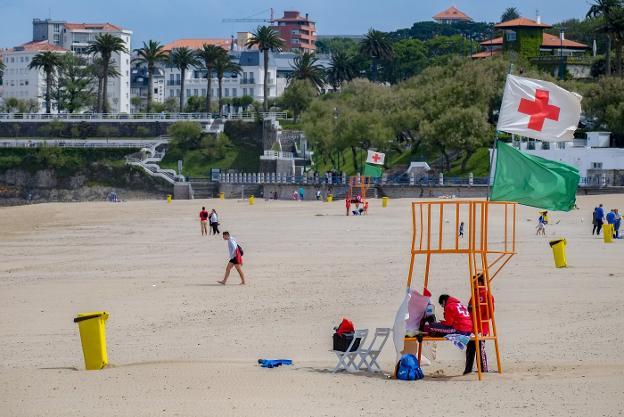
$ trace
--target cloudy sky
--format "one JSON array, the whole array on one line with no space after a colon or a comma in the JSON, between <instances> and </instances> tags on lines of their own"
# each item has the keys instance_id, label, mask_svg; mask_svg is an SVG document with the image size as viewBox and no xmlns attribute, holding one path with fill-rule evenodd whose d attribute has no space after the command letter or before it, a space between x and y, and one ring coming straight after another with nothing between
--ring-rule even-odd
<instances>
[{"instance_id":1,"label":"cloudy sky","mask_svg":"<svg viewBox=\"0 0 624 417\"><path fill-rule=\"evenodd\" d=\"M407 0L273 0L269 2L253 0L218 1L214 0L0 0L0 47L10 47L32 40L32 18L50 18L75 22L111 22L133 31L133 47L138 47L143 40L155 39L164 43L178 38L217 37L227 37L237 31L252 30L258 23L221 23L222 18L234 18L254 16L269 17L268 7L272 6L279 17L283 10L298 10L303 13L309 13L311 19L316 21L318 34L362 34L370 27L386 31L412 26L415 21L430 20L435 13L454 5L477 21L498 21L503 10L511 6L517 7L522 15L534 19L538 10L543 22L552 23L570 18L582 18L589 7L590 0L451 0L447 1Z\"/></svg>"}]
</instances>

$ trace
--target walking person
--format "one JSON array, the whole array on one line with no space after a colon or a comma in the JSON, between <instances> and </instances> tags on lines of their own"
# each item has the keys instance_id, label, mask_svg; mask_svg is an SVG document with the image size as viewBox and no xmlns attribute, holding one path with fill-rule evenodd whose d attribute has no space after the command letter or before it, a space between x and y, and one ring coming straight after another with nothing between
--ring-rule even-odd
<instances>
[{"instance_id":1,"label":"walking person","mask_svg":"<svg viewBox=\"0 0 624 417\"><path fill-rule=\"evenodd\" d=\"M592 235L594 235L594 233L598 236L600 236L600 231L601 231L604 219L604 212L603 205L599 203L599 206L594 209L593 218L593 226Z\"/></svg>"},{"instance_id":2,"label":"walking person","mask_svg":"<svg viewBox=\"0 0 624 417\"><path fill-rule=\"evenodd\" d=\"M242 269L243 259L243 251L228 231L224 231L222 235L224 240L228 241L228 251L229 259L223 280L217 282L220 284L225 285L230 274L231 269L235 268L239 274L241 281L240 285L245 285L245 277L244 273Z\"/></svg>"},{"instance_id":3,"label":"walking person","mask_svg":"<svg viewBox=\"0 0 624 417\"><path fill-rule=\"evenodd\" d=\"M621 213L620 215L618 208L614 209L615 218L614 223L614 234L616 239L619 239L619 231L621 223Z\"/></svg>"},{"instance_id":4,"label":"walking person","mask_svg":"<svg viewBox=\"0 0 624 417\"><path fill-rule=\"evenodd\" d=\"M202 236L207 235L208 235L208 230L207 226L208 220L209 215L204 206L202 209L199 214L201 231Z\"/></svg>"},{"instance_id":5,"label":"walking person","mask_svg":"<svg viewBox=\"0 0 624 417\"><path fill-rule=\"evenodd\" d=\"M219 224L218 214L217 213L215 209L212 209L209 219L212 232L215 235L220 234L220 232L218 228Z\"/></svg>"},{"instance_id":6,"label":"walking person","mask_svg":"<svg viewBox=\"0 0 624 417\"><path fill-rule=\"evenodd\" d=\"M611 237L615 237L615 230L614 232L615 226L615 213L613 209L607 213L606 218L608 224L611 225L613 233L613 236Z\"/></svg>"},{"instance_id":7,"label":"walking person","mask_svg":"<svg viewBox=\"0 0 624 417\"><path fill-rule=\"evenodd\" d=\"M463 238L464 236L464 223L463 220L460 224L459 229L459 237Z\"/></svg>"}]
</instances>

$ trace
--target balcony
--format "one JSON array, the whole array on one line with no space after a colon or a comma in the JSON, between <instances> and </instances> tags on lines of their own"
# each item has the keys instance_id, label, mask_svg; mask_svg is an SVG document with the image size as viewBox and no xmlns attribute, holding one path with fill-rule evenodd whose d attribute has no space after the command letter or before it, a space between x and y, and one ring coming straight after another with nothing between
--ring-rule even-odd
<instances>
[{"instance_id":1,"label":"balcony","mask_svg":"<svg viewBox=\"0 0 624 417\"><path fill-rule=\"evenodd\" d=\"M255 79L253 78L241 78L240 80L240 84L256 84Z\"/></svg>"},{"instance_id":2,"label":"balcony","mask_svg":"<svg viewBox=\"0 0 624 417\"><path fill-rule=\"evenodd\" d=\"M565 55L562 57L558 55L542 55L531 59L532 63L536 64L557 65L560 63L562 58L565 65L586 65L590 66L593 61L593 57L586 55Z\"/></svg>"},{"instance_id":3,"label":"balcony","mask_svg":"<svg viewBox=\"0 0 624 417\"><path fill-rule=\"evenodd\" d=\"M181 80L167 80L167 86L177 86L181 85Z\"/></svg>"}]
</instances>

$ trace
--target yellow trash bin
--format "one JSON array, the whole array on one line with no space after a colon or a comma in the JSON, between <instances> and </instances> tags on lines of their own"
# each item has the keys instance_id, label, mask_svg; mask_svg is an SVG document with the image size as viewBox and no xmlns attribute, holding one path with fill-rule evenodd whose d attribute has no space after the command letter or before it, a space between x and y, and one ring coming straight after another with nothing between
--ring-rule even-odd
<instances>
[{"instance_id":1,"label":"yellow trash bin","mask_svg":"<svg viewBox=\"0 0 624 417\"><path fill-rule=\"evenodd\" d=\"M219 198L222 200L224 200L224 192L220 192L219 194Z\"/></svg>"},{"instance_id":2,"label":"yellow trash bin","mask_svg":"<svg viewBox=\"0 0 624 417\"><path fill-rule=\"evenodd\" d=\"M387 197L382 197L382 207L385 208L388 206L388 202L389 198Z\"/></svg>"},{"instance_id":3,"label":"yellow trash bin","mask_svg":"<svg viewBox=\"0 0 624 417\"><path fill-rule=\"evenodd\" d=\"M555 264L557 268L562 268L567 266L566 253L565 251L567 243L565 239L562 238L560 239L551 240L550 243L553 253Z\"/></svg>"},{"instance_id":4,"label":"yellow trash bin","mask_svg":"<svg viewBox=\"0 0 624 417\"><path fill-rule=\"evenodd\" d=\"M167 195L167 203L171 203L172 201L172 195Z\"/></svg>"},{"instance_id":5,"label":"yellow trash bin","mask_svg":"<svg viewBox=\"0 0 624 417\"><path fill-rule=\"evenodd\" d=\"M333 196L332 194L328 194L327 197L327 202L332 202L333 200Z\"/></svg>"},{"instance_id":6,"label":"yellow trash bin","mask_svg":"<svg viewBox=\"0 0 624 417\"><path fill-rule=\"evenodd\" d=\"M255 200L254 195L250 195L249 198L249 205L254 205Z\"/></svg>"},{"instance_id":7,"label":"yellow trash bin","mask_svg":"<svg viewBox=\"0 0 624 417\"><path fill-rule=\"evenodd\" d=\"M612 224L604 223L602 229L603 233L603 237L604 243L612 243L613 239L614 229L614 225Z\"/></svg>"},{"instance_id":8,"label":"yellow trash bin","mask_svg":"<svg viewBox=\"0 0 624 417\"><path fill-rule=\"evenodd\" d=\"M80 313L73 321L78 324L83 351L86 370L98 370L104 368L108 363L106 344L105 323L109 316L108 312L98 312Z\"/></svg>"}]
</instances>

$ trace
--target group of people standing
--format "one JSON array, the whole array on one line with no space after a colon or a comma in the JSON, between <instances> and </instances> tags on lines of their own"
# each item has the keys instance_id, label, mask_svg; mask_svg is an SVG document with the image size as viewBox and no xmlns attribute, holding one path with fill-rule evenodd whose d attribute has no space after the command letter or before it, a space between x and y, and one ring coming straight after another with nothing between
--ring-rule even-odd
<instances>
[{"instance_id":1,"label":"group of people standing","mask_svg":"<svg viewBox=\"0 0 624 417\"><path fill-rule=\"evenodd\" d=\"M219 223L218 215L215 209L212 209L210 213L205 209L207 208L203 207L199 214L201 231L202 236L211 234L215 235L220 234L219 227L218 229Z\"/></svg>"},{"instance_id":2,"label":"group of people standing","mask_svg":"<svg viewBox=\"0 0 624 417\"><path fill-rule=\"evenodd\" d=\"M603 226L605 223L613 225L613 238L620 239L619 230L621 225L621 221L622 217L617 208L610 210L605 216L605 211L602 204L598 204L600 205L594 209L593 214L593 218L592 225L593 223L592 235L595 234L599 236Z\"/></svg>"}]
</instances>

